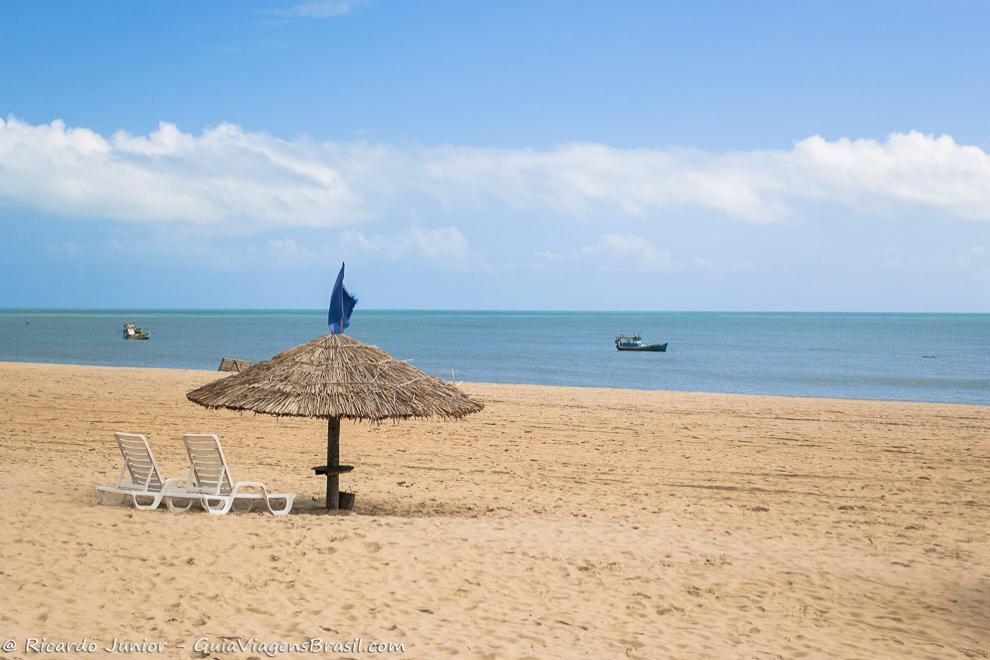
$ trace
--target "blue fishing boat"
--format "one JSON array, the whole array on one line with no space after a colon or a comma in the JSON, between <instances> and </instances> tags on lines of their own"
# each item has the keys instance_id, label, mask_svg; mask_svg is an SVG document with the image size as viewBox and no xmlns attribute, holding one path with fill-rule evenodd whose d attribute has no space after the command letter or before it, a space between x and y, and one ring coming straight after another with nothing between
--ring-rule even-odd
<instances>
[{"instance_id":1,"label":"blue fishing boat","mask_svg":"<svg viewBox=\"0 0 990 660\"><path fill-rule=\"evenodd\" d=\"M615 342L616 349L620 351L664 352L666 352L668 342L656 344L644 344L640 334L630 336L620 335L616 337Z\"/></svg>"}]
</instances>

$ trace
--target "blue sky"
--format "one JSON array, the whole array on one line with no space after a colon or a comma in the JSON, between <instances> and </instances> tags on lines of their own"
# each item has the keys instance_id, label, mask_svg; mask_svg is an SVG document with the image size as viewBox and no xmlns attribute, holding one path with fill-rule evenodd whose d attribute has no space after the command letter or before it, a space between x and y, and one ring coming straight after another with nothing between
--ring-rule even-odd
<instances>
[{"instance_id":1,"label":"blue sky","mask_svg":"<svg viewBox=\"0 0 990 660\"><path fill-rule=\"evenodd\" d=\"M440 2L315 0L299 2L4 3L0 42L0 223L7 238L0 246L0 307L320 307L342 259L348 262L348 284L369 308L453 308L990 311L990 48L984 34L990 12L986 3L744 3Z\"/></svg>"}]
</instances>

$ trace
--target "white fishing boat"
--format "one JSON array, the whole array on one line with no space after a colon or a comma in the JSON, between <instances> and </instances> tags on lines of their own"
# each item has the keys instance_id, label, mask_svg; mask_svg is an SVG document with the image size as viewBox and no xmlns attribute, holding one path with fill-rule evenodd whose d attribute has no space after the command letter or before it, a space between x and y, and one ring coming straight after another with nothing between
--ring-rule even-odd
<instances>
[{"instance_id":1,"label":"white fishing boat","mask_svg":"<svg viewBox=\"0 0 990 660\"><path fill-rule=\"evenodd\" d=\"M133 323L124 323L123 330L123 339L128 340L126 339L146 340L150 339L150 334L142 328L137 326Z\"/></svg>"}]
</instances>

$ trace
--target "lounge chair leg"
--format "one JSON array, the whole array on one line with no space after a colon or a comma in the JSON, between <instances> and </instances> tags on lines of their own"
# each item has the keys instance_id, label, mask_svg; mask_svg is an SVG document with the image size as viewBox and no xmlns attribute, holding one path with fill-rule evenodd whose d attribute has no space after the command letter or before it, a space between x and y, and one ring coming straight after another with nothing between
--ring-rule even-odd
<instances>
[{"instance_id":1,"label":"lounge chair leg","mask_svg":"<svg viewBox=\"0 0 990 660\"><path fill-rule=\"evenodd\" d=\"M234 498L215 498L205 497L200 501L207 512L213 515L224 515L228 513L232 507L234 502ZM220 502L219 506L215 506L210 503L210 499L216 499Z\"/></svg>"},{"instance_id":2,"label":"lounge chair leg","mask_svg":"<svg viewBox=\"0 0 990 660\"><path fill-rule=\"evenodd\" d=\"M242 508L239 508L236 506L237 498L234 498L232 505L231 510L236 513L248 513L252 511L254 505L254 501L250 499L244 499L246 506Z\"/></svg>"},{"instance_id":3,"label":"lounge chair leg","mask_svg":"<svg viewBox=\"0 0 990 660\"><path fill-rule=\"evenodd\" d=\"M266 499L266 506L270 514L276 516L281 516L288 515L291 509L294 499L294 495L290 495L285 497L279 497ZM284 500L284 505L280 508L272 506L271 499L278 500Z\"/></svg>"},{"instance_id":4,"label":"lounge chair leg","mask_svg":"<svg viewBox=\"0 0 990 660\"><path fill-rule=\"evenodd\" d=\"M167 507L170 512L180 513L188 511L192 506L194 504L195 500L191 498L166 498L166 503ZM175 499L183 499L186 503L184 506L175 504Z\"/></svg>"},{"instance_id":5,"label":"lounge chair leg","mask_svg":"<svg viewBox=\"0 0 990 660\"><path fill-rule=\"evenodd\" d=\"M100 504L106 506L118 506L124 503L126 495L118 495L120 494L112 495L99 490L98 495Z\"/></svg>"},{"instance_id":6,"label":"lounge chair leg","mask_svg":"<svg viewBox=\"0 0 990 660\"><path fill-rule=\"evenodd\" d=\"M161 501L161 495L153 495L135 494L130 496L135 509L142 510L152 510L157 508ZM151 497L153 501L149 504L141 504L137 498L142 497Z\"/></svg>"}]
</instances>

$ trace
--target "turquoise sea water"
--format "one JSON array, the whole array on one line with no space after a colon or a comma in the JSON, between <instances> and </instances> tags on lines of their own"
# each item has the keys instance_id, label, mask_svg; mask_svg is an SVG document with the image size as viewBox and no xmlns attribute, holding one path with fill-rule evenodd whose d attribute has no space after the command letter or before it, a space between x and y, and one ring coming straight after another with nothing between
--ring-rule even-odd
<instances>
[{"instance_id":1,"label":"turquoise sea water","mask_svg":"<svg viewBox=\"0 0 990 660\"><path fill-rule=\"evenodd\" d=\"M449 378L453 368L458 380L904 400L990 404L990 314L690 313L479 312L467 311L382 311L357 309L349 334L378 346L432 374ZM38 311L0 310L0 360L215 370L222 355L259 361L326 332L325 311ZM618 353L612 344L614 335L640 331L648 342L670 341L668 353ZM124 321L133 321L151 331L151 341L123 341L120 332Z\"/></svg>"}]
</instances>

